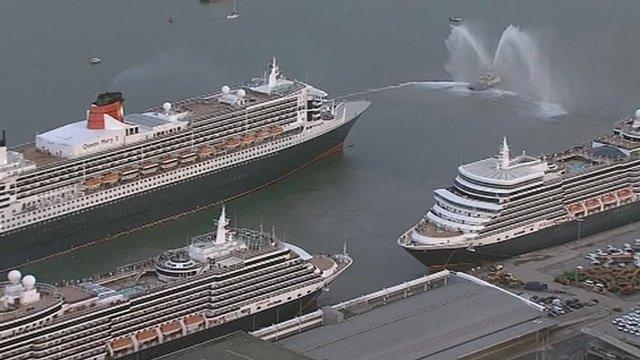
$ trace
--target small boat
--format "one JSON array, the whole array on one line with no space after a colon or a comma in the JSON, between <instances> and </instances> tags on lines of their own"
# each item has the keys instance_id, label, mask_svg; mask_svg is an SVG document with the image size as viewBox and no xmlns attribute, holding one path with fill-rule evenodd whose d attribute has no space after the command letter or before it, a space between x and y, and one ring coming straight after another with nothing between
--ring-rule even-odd
<instances>
[{"instance_id":1,"label":"small boat","mask_svg":"<svg viewBox=\"0 0 640 360\"><path fill-rule=\"evenodd\" d=\"M108 173L102 176L102 183L106 185L111 185L117 183L120 179L120 174L119 174L115 172L110 172L112 173Z\"/></svg>"},{"instance_id":2,"label":"small boat","mask_svg":"<svg viewBox=\"0 0 640 360\"><path fill-rule=\"evenodd\" d=\"M101 63L101 59L97 57L93 57L90 59L90 63L94 65Z\"/></svg>"},{"instance_id":3,"label":"small boat","mask_svg":"<svg viewBox=\"0 0 640 360\"><path fill-rule=\"evenodd\" d=\"M568 209L572 215L580 214L580 213L584 212L584 208L582 204L583 203L576 203L569 205Z\"/></svg>"},{"instance_id":4,"label":"small boat","mask_svg":"<svg viewBox=\"0 0 640 360\"><path fill-rule=\"evenodd\" d=\"M84 185L85 189L89 190L93 190L99 188L102 184L102 180L101 178L91 177L92 178L88 178L84 181Z\"/></svg>"},{"instance_id":5,"label":"small boat","mask_svg":"<svg viewBox=\"0 0 640 360\"><path fill-rule=\"evenodd\" d=\"M167 22L173 24L174 22L174 20L172 16L167 16Z\"/></svg>"},{"instance_id":6,"label":"small boat","mask_svg":"<svg viewBox=\"0 0 640 360\"><path fill-rule=\"evenodd\" d=\"M197 156L197 153L190 151L186 150L179 153L180 163L190 163L195 161Z\"/></svg>"},{"instance_id":7,"label":"small boat","mask_svg":"<svg viewBox=\"0 0 640 360\"><path fill-rule=\"evenodd\" d=\"M243 146L244 145L249 145L255 141L257 136L252 133L248 133L243 136L241 140Z\"/></svg>"},{"instance_id":8,"label":"small boat","mask_svg":"<svg viewBox=\"0 0 640 360\"><path fill-rule=\"evenodd\" d=\"M141 166L140 171L143 175L151 174L157 171L159 165L157 163L149 161L144 161Z\"/></svg>"},{"instance_id":9,"label":"small boat","mask_svg":"<svg viewBox=\"0 0 640 360\"><path fill-rule=\"evenodd\" d=\"M451 16L450 18L449 16L449 21L452 23L458 24L458 23L462 22L463 18L459 16Z\"/></svg>"},{"instance_id":10,"label":"small boat","mask_svg":"<svg viewBox=\"0 0 640 360\"><path fill-rule=\"evenodd\" d=\"M270 130L269 130L272 135L277 135L283 132L284 131L282 127L277 125L272 127L271 126Z\"/></svg>"},{"instance_id":11,"label":"small boat","mask_svg":"<svg viewBox=\"0 0 640 360\"><path fill-rule=\"evenodd\" d=\"M604 194L601 198L604 204L607 205L614 204L617 202L617 198L613 194L609 193L605 194Z\"/></svg>"},{"instance_id":12,"label":"small boat","mask_svg":"<svg viewBox=\"0 0 640 360\"><path fill-rule=\"evenodd\" d=\"M271 136L271 134L268 130L264 129L266 130L260 130L260 131L256 133L256 137L261 140L267 138Z\"/></svg>"},{"instance_id":13,"label":"small boat","mask_svg":"<svg viewBox=\"0 0 640 360\"><path fill-rule=\"evenodd\" d=\"M131 166L125 168L120 171L121 179L124 181L128 180L132 180L138 177L139 173L139 169L135 167Z\"/></svg>"},{"instance_id":14,"label":"small boat","mask_svg":"<svg viewBox=\"0 0 640 360\"><path fill-rule=\"evenodd\" d=\"M586 208L589 210L595 210L600 208L600 204L598 200L596 199L590 198L592 199L588 199L585 203Z\"/></svg>"},{"instance_id":15,"label":"small boat","mask_svg":"<svg viewBox=\"0 0 640 360\"><path fill-rule=\"evenodd\" d=\"M239 139L235 138L231 138L225 142L224 147L227 149L233 149L239 146L241 142Z\"/></svg>"},{"instance_id":16,"label":"small boat","mask_svg":"<svg viewBox=\"0 0 640 360\"><path fill-rule=\"evenodd\" d=\"M182 331L182 329L180 325L177 321L174 321L169 323L161 325L161 331L164 336L173 335L171 334L177 333Z\"/></svg>"},{"instance_id":17,"label":"small boat","mask_svg":"<svg viewBox=\"0 0 640 360\"><path fill-rule=\"evenodd\" d=\"M468 86L469 90L479 91L486 90L493 87L501 82L501 78L492 72L488 72L481 75L478 80Z\"/></svg>"},{"instance_id":18,"label":"small boat","mask_svg":"<svg viewBox=\"0 0 640 360\"><path fill-rule=\"evenodd\" d=\"M155 330L153 329L149 329L140 332L136 334L136 338L140 344L142 344L153 341L153 340L157 339L157 334Z\"/></svg>"},{"instance_id":19,"label":"small boat","mask_svg":"<svg viewBox=\"0 0 640 360\"><path fill-rule=\"evenodd\" d=\"M130 337L127 337L123 338L112 341L110 345L112 350L115 352L117 352L125 350L133 349L134 345L134 344Z\"/></svg>"},{"instance_id":20,"label":"small boat","mask_svg":"<svg viewBox=\"0 0 640 360\"><path fill-rule=\"evenodd\" d=\"M208 145L204 145L198 149L198 157L202 159L207 158L214 154L216 152L215 151L214 147Z\"/></svg>"},{"instance_id":21,"label":"small boat","mask_svg":"<svg viewBox=\"0 0 640 360\"><path fill-rule=\"evenodd\" d=\"M236 0L234 0L233 4L233 8L230 12L226 17L228 19L234 19L239 17L239 14L236 7Z\"/></svg>"},{"instance_id":22,"label":"small boat","mask_svg":"<svg viewBox=\"0 0 640 360\"><path fill-rule=\"evenodd\" d=\"M177 164L178 159L174 157L170 156L165 156L160 159L161 161L161 165L159 166L163 169L170 169L178 165Z\"/></svg>"}]
</instances>

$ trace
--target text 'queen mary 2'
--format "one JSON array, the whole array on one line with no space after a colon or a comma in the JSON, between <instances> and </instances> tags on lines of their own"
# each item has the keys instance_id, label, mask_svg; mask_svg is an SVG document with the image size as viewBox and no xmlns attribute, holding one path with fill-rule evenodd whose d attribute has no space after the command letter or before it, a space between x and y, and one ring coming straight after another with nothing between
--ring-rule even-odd
<instances>
[{"instance_id":1,"label":"text 'queen mary 2'","mask_svg":"<svg viewBox=\"0 0 640 360\"><path fill-rule=\"evenodd\" d=\"M366 101L337 102L328 98L326 93L300 81L284 79L274 59L264 77L256 78L236 89L223 86L222 91L173 102L140 114L123 114L123 96L118 92L101 94L88 110L86 119L37 135L35 142L7 149L4 134L0 146L0 245L3 250L0 259L0 269L16 265L85 244L197 208L237 196L269 184L319 158L341 149L344 140L356 119L371 104Z\"/></svg>"},{"instance_id":2,"label":"text 'queen mary 2'","mask_svg":"<svg viewBox=\"0 0 640 360\"><path fill-rule=\"evenodd\" d=\"M449 266L473 264L483 260L495 260L561 244L635 221L640 220L640 206L638 202L640 190L640 109L635 115L621 120L615 126L613 134L597 138L589 143L558 153L535 157L524 155L512 156L505 139L498 156L459 166L453 186L434 190L435 203L419 223L401 236L397 242L415 257L429 267Z\"/></svg>"}]
</instances>

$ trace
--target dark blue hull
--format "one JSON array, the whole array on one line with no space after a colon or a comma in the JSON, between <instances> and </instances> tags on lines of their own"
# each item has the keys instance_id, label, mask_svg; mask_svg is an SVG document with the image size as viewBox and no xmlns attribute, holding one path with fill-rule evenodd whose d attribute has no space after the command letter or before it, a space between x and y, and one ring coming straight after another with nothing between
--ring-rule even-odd
<instances>
[{"instance_id":1,"label":"dark blue hull","mask_svg":"<svg viewBox=\"0 0 640 360\"><path fill-rule=\"evenodd\" d=\"M0 237L0 246L3 250L0 254L0 269L6 269L62 252L154 223L196 209L216 204L261 188L281 179L312 162L342 149L342 145L356 118L330 132L313 139L270 155L187 180L169 185L55 219L45 223L40 223Z\"/></svg>"},{"instance_id":2,"label":"dark blue hull","mask_svg":"<svg viewBox=\"0 0 640 360\"><path fill-rule=\"evenodd\" d=\"M429 251L406 250L412 255L428 267L461 267L474 265L486 261L497 261L518 255L546 248L564 244L582 237L591 235L640 220L640 204L633 203L585 217L580 221L573 221L544 229L535 233L528 234L502 242L473 248L476 251L471 251L464 248Z\"/></svg>"}]
</instances>

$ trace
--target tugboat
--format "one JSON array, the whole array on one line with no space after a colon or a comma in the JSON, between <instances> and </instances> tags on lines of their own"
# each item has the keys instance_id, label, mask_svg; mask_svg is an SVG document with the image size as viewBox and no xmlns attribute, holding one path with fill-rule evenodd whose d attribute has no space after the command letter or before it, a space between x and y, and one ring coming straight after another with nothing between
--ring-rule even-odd
<instances>
[{"instance_id":1,"label":"tugboat","mask_svg":"<svg viewBox=\"0 0 640 360\"><path fill-rule=\"evenodd\" d=\"M479 91L486 90L493 87L501 82L501 78L492 72L488 72L481 75L478 80L468 85L469 90Z\"/></svg>"},{"instance_id":2,"label":"tugboat","mask_svg":"<svg viewBox=\"0 0 640 360\"><path fill-rule=\"evenodd\" d=\"M238 13L236 5L236 1L234 0L233 4L233 8L230 13L225 17L228 19L234 19L239 17L239 13Z\"/></svg>"}]
</instances>

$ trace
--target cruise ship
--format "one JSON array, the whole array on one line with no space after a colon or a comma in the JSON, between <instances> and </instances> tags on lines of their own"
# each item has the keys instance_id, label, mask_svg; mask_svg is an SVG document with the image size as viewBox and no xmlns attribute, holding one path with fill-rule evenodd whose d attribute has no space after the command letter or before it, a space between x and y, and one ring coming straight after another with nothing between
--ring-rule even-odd
<instances>
[{"instance_id":1,"label":"cruise ship","mask_svg":"<svg viewBox=\"0 0 640 360\"><path fill-rule=\"evenodd\" d=\"M197 208L214 204L265 186L301 168L315 160L341 150L345 138L358 117L371 105L365 100L340 102L328 98L327 93L300 81L287 79L282 75L274 57L263 77L255 78L233 89L225 85L217 92L163 104L140 114L124 114L124 96L117 92L101 94L88 108L86 118L37 135L33 143L8 148L4 134L0 143L0 244L4 252L0 258L0 269L5 269L175 216Z\"/></svg>"},{"instance_id":2,"label":"cruise ship","mask_svg":"<svg viewBox=\"0 0 640 360\"><path fill-rule=\"evenodd\" d=\"M471 265L483 261L497 260L568 242L640 219L638 196L640 192L640 109L634 115L616 122L613 133L559 153L540 156L513 155L505 138L498 156L459 166L457 175L452 186L434 190L434 205L416 225L400 236L397 243L428 267Z\"/></svg>"},{"instance_id":3,"label":"cruise ship","mask_svg":"<svg viewBox=\"0 0 640 360\"><path fill-rule=\"evenodd\" d=\"M169 251L147 260L118 268L109 273L78 281L68 281L56 285L39 283L33 275L24 276L17 270L10 271L0 293L0 360L39 359L93 359L150 359L222 335L239 330L252 331L317 309L316 298L328 284L351 265L352 259L346 254L312 256L299 247L279 241L273 233L255 230L230 228L223 209L214 232L194 236L187 247Z\"/></svg>"}]
</instances>

